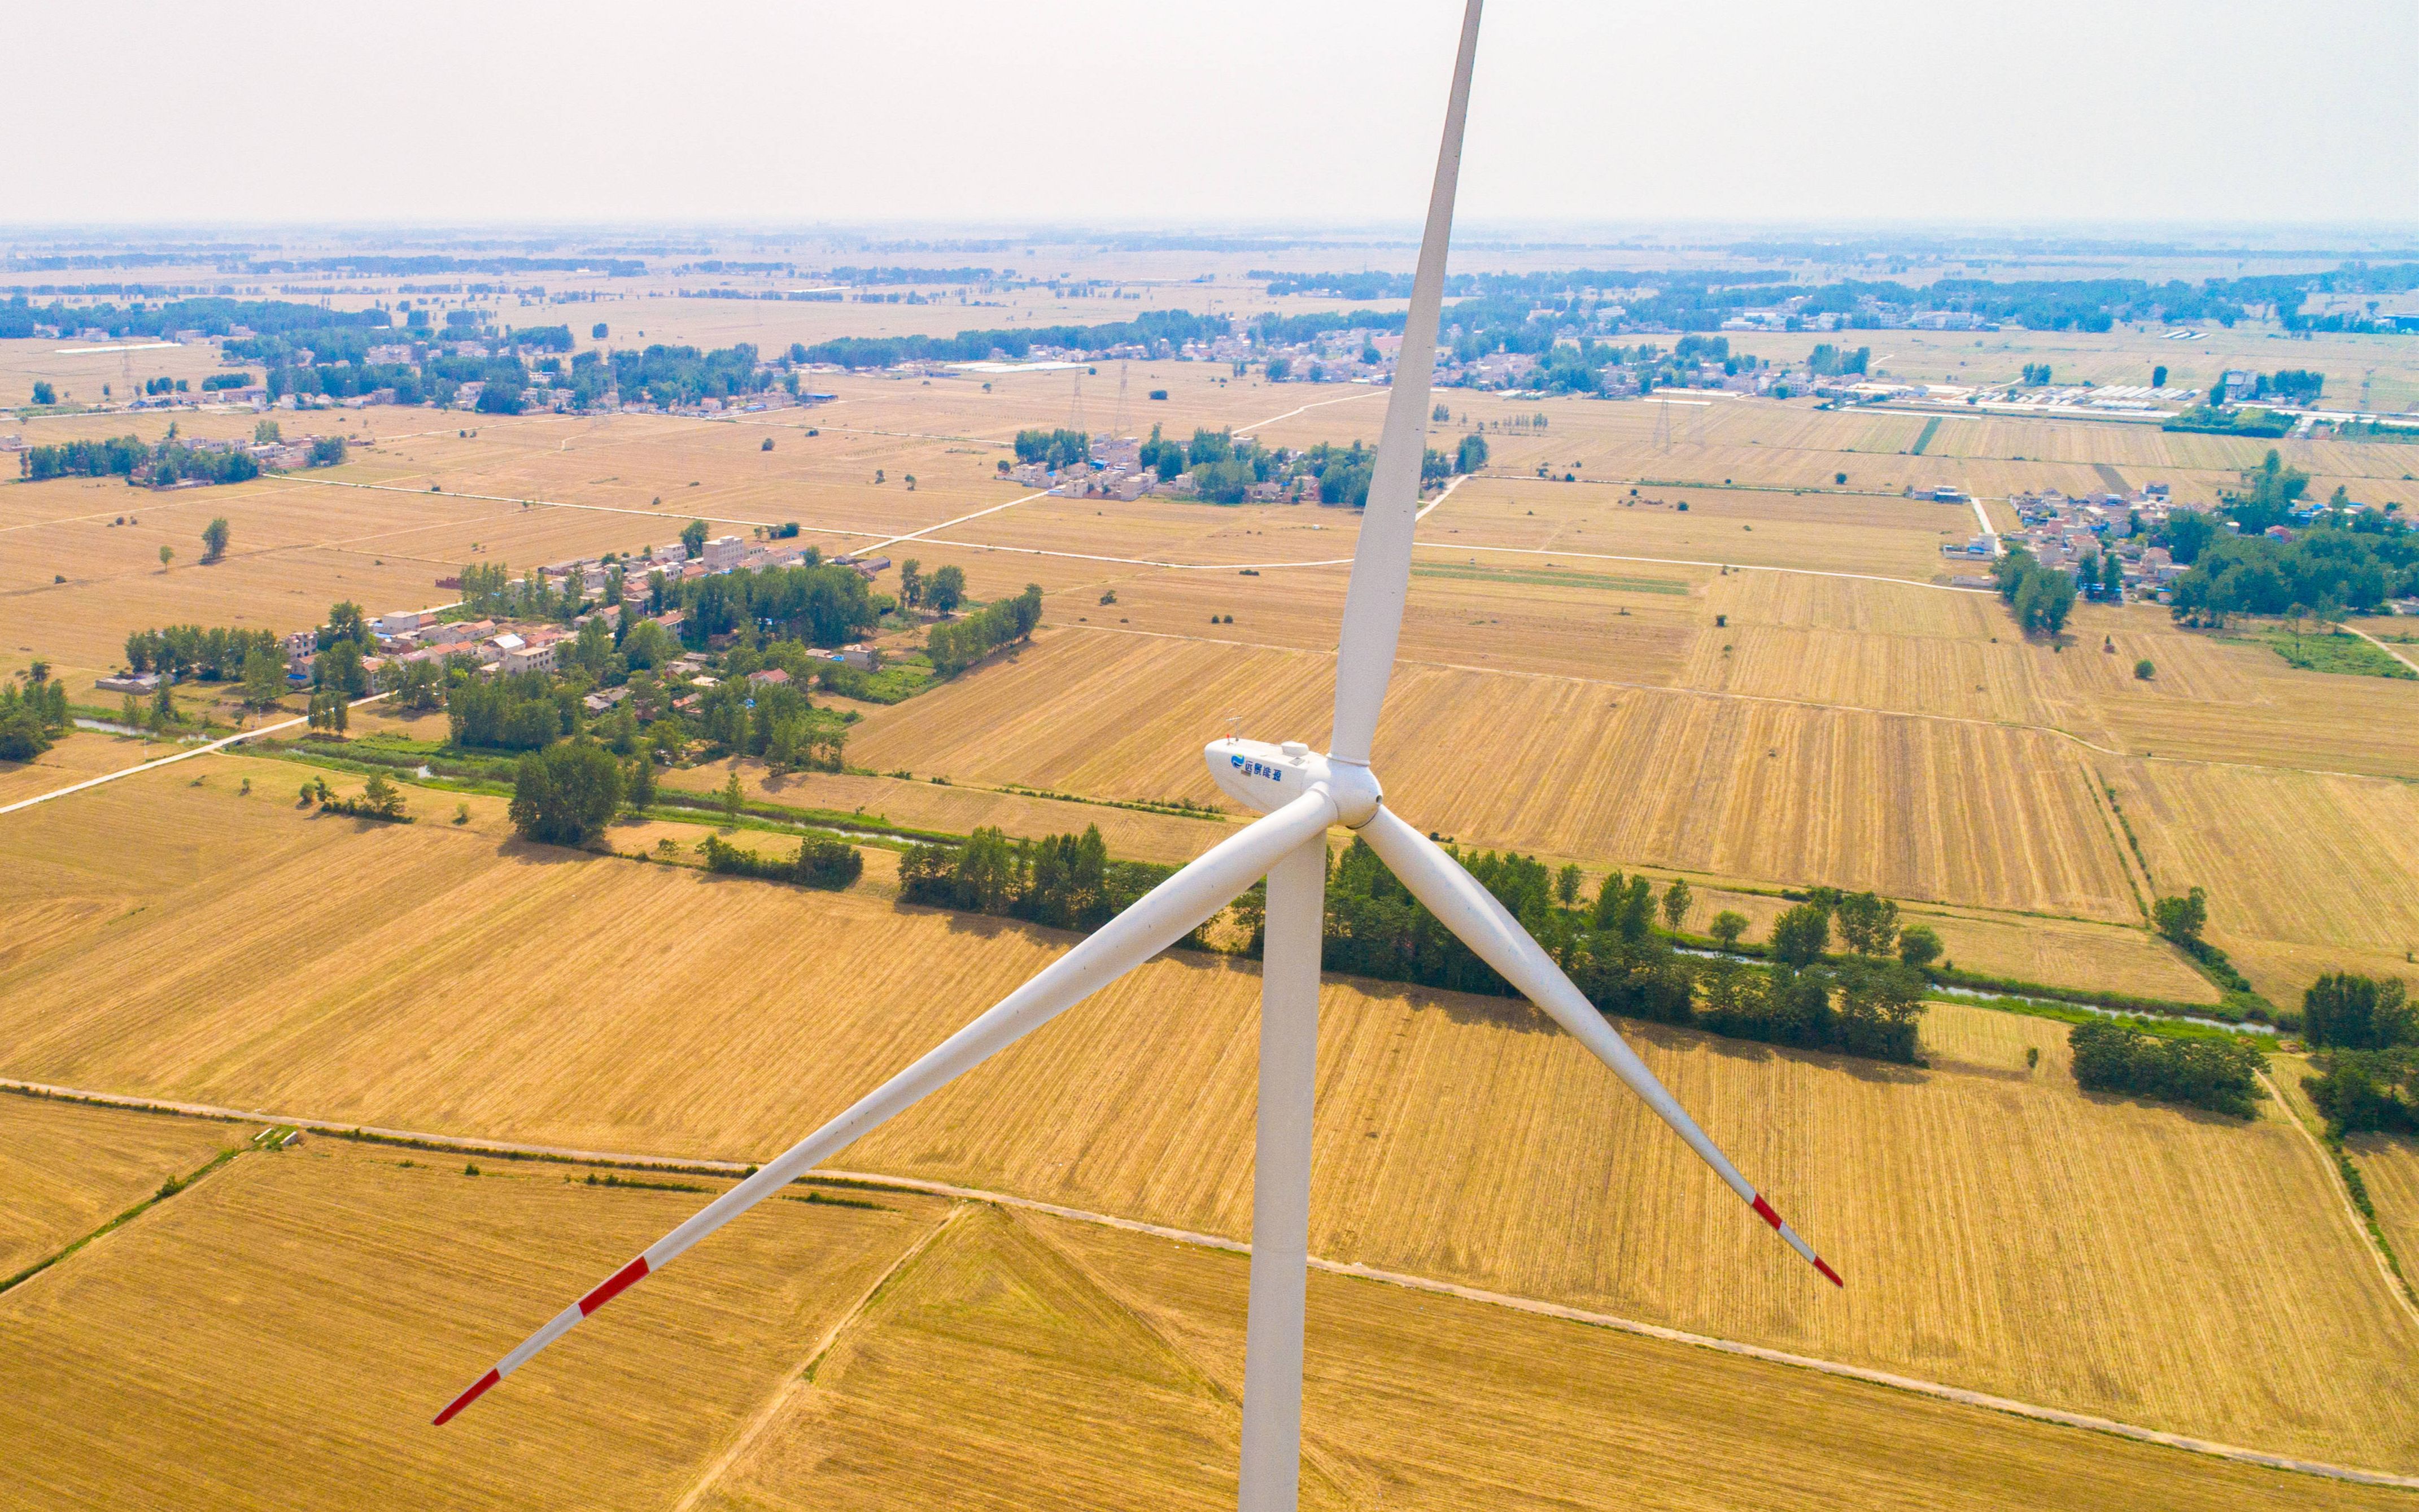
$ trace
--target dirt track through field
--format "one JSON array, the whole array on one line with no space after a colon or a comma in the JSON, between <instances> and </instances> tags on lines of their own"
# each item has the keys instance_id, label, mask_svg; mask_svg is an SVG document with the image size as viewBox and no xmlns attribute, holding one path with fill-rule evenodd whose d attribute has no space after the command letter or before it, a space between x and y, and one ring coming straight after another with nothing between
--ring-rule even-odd
<instances>
[{"instance_id":1,"label":"dirt track through field","mask_svg":"<svg viewBox=\"0 0 2419 1512\"><path fill-rule=\"evenodd\" d=\"M1307 1262L1318 1271L1642 1336L1882 1386L2045 1423L2094 1431L2232 1461L2359 1484L2419 1489L2419 1478L2282 1456L2016 1400L1924 1380L1664 1327L1608 1314L1314 1256ZM77 1102L234 1121L261 1122L342 1134L358 1134L444 1149L740 1176L754 1167L735 1162L582 1149L369 1127L340 1121L114 1094L0 1078L0 1089ZM817 1174L839 1182L915 1192L1016 1210L1246 1256L1251 1246L1240 1241L1053 1204L1011 1195L910 1178L824 1169ZM744 1431L732 1449L710 1467L680 1505L687 1507L736 1457L751 1434ZM895 1262L886 1275L904 1266L948 1226L946 1219ZM820 1353L864 1304L863 1297L817 1347ZM785 1392L760 1414L763 1424L777 1419Z\"/></svg>"}]
</instances>

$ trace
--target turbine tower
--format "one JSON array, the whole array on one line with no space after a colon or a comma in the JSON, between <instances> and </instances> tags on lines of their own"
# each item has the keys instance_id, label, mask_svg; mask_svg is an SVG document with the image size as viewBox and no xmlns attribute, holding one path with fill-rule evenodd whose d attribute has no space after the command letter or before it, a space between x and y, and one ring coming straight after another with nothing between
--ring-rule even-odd
<instances>
[{"instance_id":1,"label":"turbine tower","mask_svg":"<svg viewBox=\"0 0 2419 1512\"><path fill-rule=\"evenodd\" d=\"M1183 868L950 1038L712 1202L541 1327L436 1415L440 1426L622 1291L902 1111L1182 938L1263 876L1267 877L1255 1182L1239 1503L1241 1512L1292 1512L1298 1497L1305 1291L1321 938L1330 828L1339 824L1362 837L1421 903L1491 966L1610 1068L1765 1223L1835 1286L1841 1280L1751 1185L1515 918L1445 850L1387 808L1369 762L1407 598L1443 276L1482 0L1468 1L1404 340L1354 557L1340 638L1333 736L1324 755L1297 740L1274 744L1232 736L1209 743L1204 753L1219 787L1263 816Z\"/></svg>"}]
</instances>

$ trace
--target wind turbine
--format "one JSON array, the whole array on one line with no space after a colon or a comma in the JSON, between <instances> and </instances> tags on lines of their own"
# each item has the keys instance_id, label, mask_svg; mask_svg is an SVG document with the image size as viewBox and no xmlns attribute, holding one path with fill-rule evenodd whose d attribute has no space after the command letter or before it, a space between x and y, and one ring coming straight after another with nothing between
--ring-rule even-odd
<instances>
[{"instance_id":1,"label":"wind turbine","mask_svg":"<svg viewBox=\"0 0 2419 1512\"><path fill-rule=\"evenodd\" d=\"M1350 575L1339 648L1331 750L1231 737L1210 742L1204 753L1218 786L1263 816L1193 861L956 1034L702 1209L532 1335L436 1415L440 1426L612 1298L873 1129L1179 940L1264 875L1267 879L1256 1164L1239 1504L1243 1512L1287 1512L1297 1504L1317 1003L1329 828L1338 823L1361 835L1412 894L1476 953L1606 1064L1765 1222L1835 1286L1844 1284L1757 1192L1514 917L1448 853L1386 807L1369 761L1407 596L1446 255L1482 0L1468 1L1406 331Z\"/></svg>"}]
</instances>

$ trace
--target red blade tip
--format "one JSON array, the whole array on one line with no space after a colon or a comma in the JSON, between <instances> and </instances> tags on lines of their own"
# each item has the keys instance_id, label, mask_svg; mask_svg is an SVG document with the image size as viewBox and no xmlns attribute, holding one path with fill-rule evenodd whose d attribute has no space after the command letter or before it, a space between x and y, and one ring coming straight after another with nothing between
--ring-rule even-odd
<instances>
[{"instance_id":1,"label":"red blade tip","mask_svg":"<svg viewBox=\"0 0 2419 1512\"><path fill-rule=\"evenodd\" d=\"M1844 1280L1825 1261L1817 1257L1812 1262L1817 1270L1836 1287L1844 1288Z\"/></svg>"},{"instance_id":2,"label":"red blade tip","mask_svg":"<svg viewBox=\"0 0 2419 1512\"><path fill-rule=\"evenodd\" d=\"M501 1380L499 1369L492 1368L455 1398L436 1416L432 1426L442 1426Z\"/></svg>"},{"instance_id":3,"label":"red blade tip","mask_svg":"<svg viewBox=\"0 0 2419 1512\"><path fill-rule=\"evenodd\" d=\"M583 1317L592 1314L624 1289L651 1273L644 1256L635 1258L579 1301L578 1305Z\"/></svg>"}]
</instances>

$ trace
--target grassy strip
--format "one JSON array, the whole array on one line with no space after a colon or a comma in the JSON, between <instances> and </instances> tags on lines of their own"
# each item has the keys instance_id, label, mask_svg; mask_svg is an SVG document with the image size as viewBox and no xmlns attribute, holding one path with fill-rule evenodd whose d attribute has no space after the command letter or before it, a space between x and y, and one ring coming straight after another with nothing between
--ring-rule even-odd
<instances>
[{"instance_id":1,"label":"grassy strip","mask_svg":"<svg viewBox=\"0 0 2419 1512\"><path fill-rule=\"evenodd\" d=\"M2343 632L2299 636L2277 631L2262 638L2262 641L2289 664L2299 669L2341 675L2362 675L2400 680L2419 679L2419 674L2376 645Z\"/></svg>"},{"instance_id":2,"label":"grassy strip","mask_svg":"<svg viewBox=\"0 0 2419 1512\"><path fill-rule=\"evenodd\" d=\"M1942 424L1942 416L1933 416L1928 418L1911 447L1909 455L1923 455Z\"/></svg>"},{"instance_id":3,"label":"grassy strip","mask_svg":"<svg viewBox=\"0 0 2419 1512\"><path fill-rule=\"evenodd\" d=\"M2112 1016L2079 1007L2063 1007L2022 996L1933 996L1930 1001L1981 1008L2049 1020L2072 1026L2114 1022L2165 1039L2231 1041L2250 1037L2222 1028L2154 1015ZM2263 1049L2269 1047L2268 1036L2258 1036L2256 1041Z\"/></svg>"},{"instance_id":4,"label":"grassy strip","mask_svg":"<svg viewBox=\"0 0 2419 1512\"><path fill-rule=\"evenodd\" d=\"M1194 804L1187 800L1116 800L1089 797L1051 790L1042 790L1011 783L989 791L1084 805L1113 808L1172 816L1224 822L1228 818L1226 811L1214 806ZM862 775L883 775L904 779L912 775L901 772L880 774L868 772ZM945 778L930 779L935 785L950 786L954 784Z\"/></svg>"},{"instance_id":5,"label":"grassy strip","mask_svg":"<svg viewBox=\"0 0 2419 1512\"><path fill-rule=\"evenodd\" d=\"M38 1261L0 1282L0 1293L4 1293L62 1261L101 1237L129 1223L155 1205L181 1193L245 1151L242 1147L223 1150L208 1164L185 1177L169 1177L152 1196L145 1198L96 1229L77 1239L54 1255Z\"/></svg>"}]
</instances>

